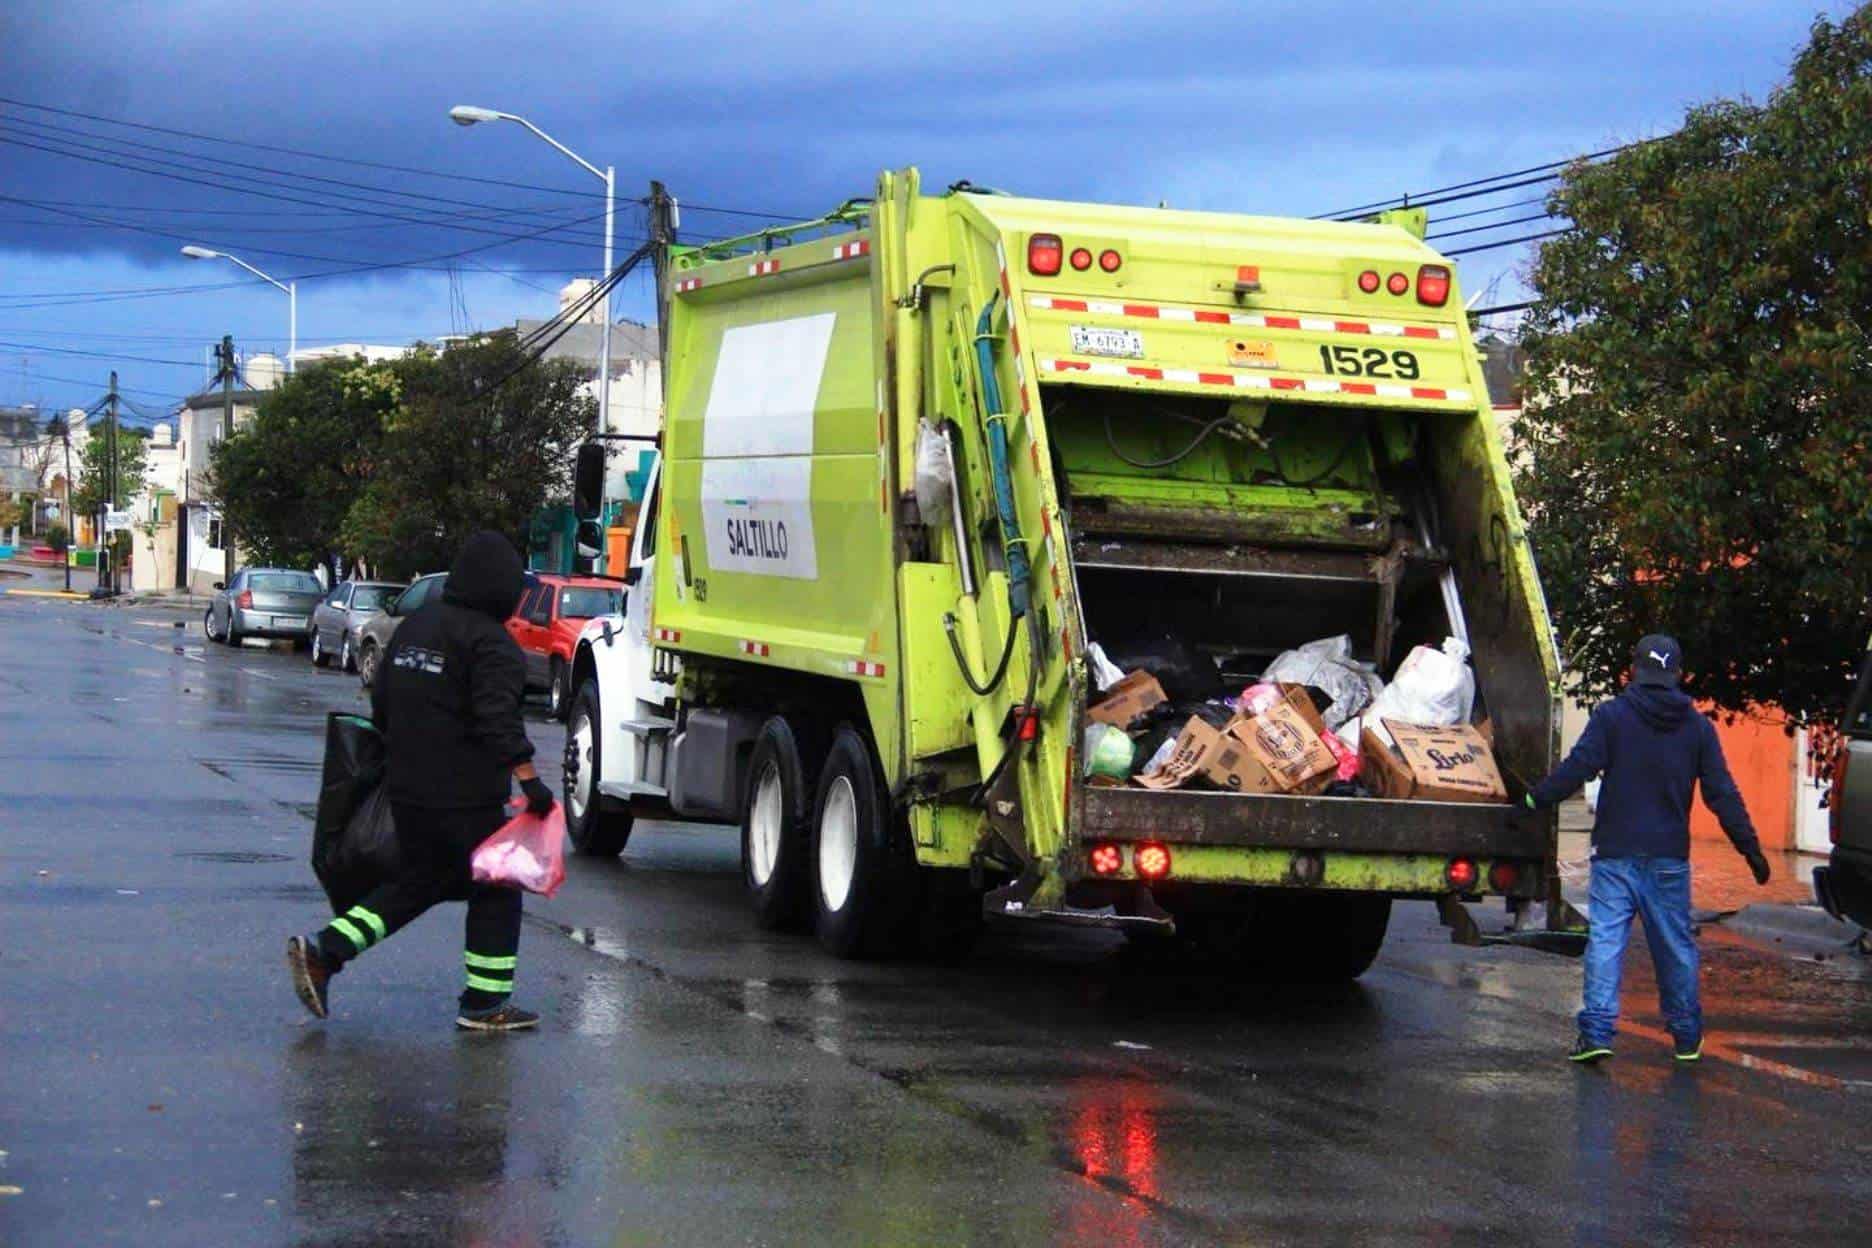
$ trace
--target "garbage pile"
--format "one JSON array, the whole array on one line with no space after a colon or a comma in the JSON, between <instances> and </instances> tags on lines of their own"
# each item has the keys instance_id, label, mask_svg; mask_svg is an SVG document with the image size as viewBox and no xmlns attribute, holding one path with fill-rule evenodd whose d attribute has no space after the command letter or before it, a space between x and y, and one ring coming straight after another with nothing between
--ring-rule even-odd
<instances>
[{"instance_id":1,"label":"garbage pile","mask_svg":"<svg viewBox=\"0 0 1872 1248\"><path fill-rule=\"evenodd\" d=\"M1095 642L1088 651L1097 696L1088 712L1082 765L1089 784L1162 790L1196 788L1255 794L1504 803L1507 793L1494 760L1487 722L1475 724L1475 681L1464 642L1451 636L1438 647L1414 646L1387 684L1371 665L1354 659L1349 635L1314 640L1277 656L1256 681L1229 698L1214 664L1167 639L1112 656Z\"/></svg>"}]
</instances>

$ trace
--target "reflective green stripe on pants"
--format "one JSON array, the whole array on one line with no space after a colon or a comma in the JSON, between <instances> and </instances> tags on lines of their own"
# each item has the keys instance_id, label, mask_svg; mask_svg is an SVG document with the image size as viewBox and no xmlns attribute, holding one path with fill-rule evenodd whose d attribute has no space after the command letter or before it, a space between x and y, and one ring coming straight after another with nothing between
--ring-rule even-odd
<instances>
[{"instance_id":1,"label":"reflective green stripe on pants","mask_svg":"<svg viewBox=\"0 0 1872 1248\"><path fill-rule=\"evenodd\" d=\"M517 965L517 955L499 956L482 955L469 951L464 951L464 961L467 966L475 969L497 971L513 971Z\"/></svg>"},{"instance_id":2,"label":"reflective green stripe on pants","mask_svg":"<svg viewBox=\"0 0 1872 1248\"><path fill-rule=\"evenodd\" d=\"M369 947L370 941L360 930L345 917L333 918L329 926L343 935L351 942L355 950L360 953Z\"/></svg>"},{"instance_id":3,"label":"reflective green stripe on pants","mask_svg":"<svg viewBox=\"0 0 1872 1248\"><path fill-rule=\"evenodd\" d=\"M387 927L384 920L375 913L361 905L356 905L346 912L346 917L357 920L368 926L374 933L374 942L383 940L387 934Z\"/></svg>"},{"instance_id":4,"label":"reflective green stripe on pants","mask_svg":"<svg viewBox=\"0 0 1872 1248\"><path fill-rule=\"evenodd\" d=\"M512 992L513 983L511 979L498 979L488 978L469 971L466 975L466 984L468 988L496 994L508 994Z\"/></svg>"}]
</instances>

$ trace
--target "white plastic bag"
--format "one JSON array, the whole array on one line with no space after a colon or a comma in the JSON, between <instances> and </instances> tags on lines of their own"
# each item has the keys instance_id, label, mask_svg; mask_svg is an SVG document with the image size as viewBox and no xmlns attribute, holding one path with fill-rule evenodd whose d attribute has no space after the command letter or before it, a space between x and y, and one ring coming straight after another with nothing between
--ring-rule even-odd
<instances>
[{"instance_id":1,"label":"white plastic bag","mask_svg":"<svg viewBox=\"0 0 1872 1248\"><path fill-rule=\"evenodd\" d=\"M1087 648L1087 656L1092 677L1097 688L1101 693L1108 691L1124 679L1124 672L1109 660L1100 644L1092 641Z\"/></svg>"},{"instance_id":2,"label":"white plastic bag","mask_svg":"<svg viewBox=\"0 0 1872 1248\"><path fill-rule=\"evenodd\" d=\"M1415 646L1400 665L1391 683L1376 697L1363 719L1390 745L1391 739L1382 722L1385 718L1430 726L1468 724L1474 709L1474 676L1468 664L1469 648L1457 638L1447 637L1439 650L1424 646Z\"/></svg>"},{"instance_id":3,"label":"white plastic bag","mask_svg":"<svg viewBox=\"0 0 1872 1248\"><path fill-rule=\"evenodd\" d=\"M1260 676L1263 683L1309 685L1325 691L1332 700L1321 716L1329 727L1336 729L1347 720L1361 713L1372 701L1382 684L1352 659L1351 639L1347 634L1309 642L1279 655Z\"/></svg>"},{"instance_id":4,"label":"white plastic bag","mask_svg":"<svg viewBox=\"0 0 1872 1248\"><path fill-rule=\"evenodd\" d=\"M915 468L915 492L920 518L925 525L939 529L947 527L950 522L953 498L952 490L953 480L947 437L926 420L920 420L918 431Z\"/></svg>"}]
</instances>

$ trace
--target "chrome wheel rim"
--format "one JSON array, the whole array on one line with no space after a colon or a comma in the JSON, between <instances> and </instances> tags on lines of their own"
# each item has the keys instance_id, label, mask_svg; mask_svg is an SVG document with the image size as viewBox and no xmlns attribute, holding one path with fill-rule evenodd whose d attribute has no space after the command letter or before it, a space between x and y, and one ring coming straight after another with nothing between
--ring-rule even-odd
<instances>
[{"instance_id":1,"label":"chrome wheel rim","mask_svg":"<svg viewBox=\"0 0 1872 1248\"><path fill-rule=\"evenodd\" d=\"M590 802L593 779L592 752L594 736L590 719L585 713L579 713L567 737L565 765L567 784L566 802L569 815L574 822L581 820Z\"/></svg>"},{"instance_id":2,"label":"chrome wheel rim","mask_svg":"<svg viewBox=\"0 0 1872 1248\"><path fill-rule=\"evenodd\" d=\"M777 764L770 760L761 775L749 813L748 862L751 879L756 886L763 887L771 880L779 856L783 831L783 788Z\"/></svg>"},{"instance_id":3,"label":"chrome wheel rim","mask_svg":"<svg viewBox=\"0 0 1872 1248\"><path fill-rule=\"evenodd\" d=\"M341 644L340 667L348 670L353 667L351 639L347 634Z\"/></svg>"},{"instance_id":4,"label":"chrome wheel rim","mask_svg":"<svg viewBox=\"0 0 1872 1248\"><path fill-rule=\"evenodd\" d=\"M823 805L819 829L818 863L821 897L827 911L836 913L842 909L848 900L855 872L858 817L854 790L848 777L840 776L835 779Z\"/></svg>"},{"instance_id":5,"label":"chrome wheel rim","mask_svg":"<svg viewBox=\"0 0 1872 1248\"><path fill-rule=\"evenodd\" d=\"M321 665L323 658L322 642L320 633L315 629L312 634L310 649L312 662L316 665Z\"/></svg>"}]
</instances>

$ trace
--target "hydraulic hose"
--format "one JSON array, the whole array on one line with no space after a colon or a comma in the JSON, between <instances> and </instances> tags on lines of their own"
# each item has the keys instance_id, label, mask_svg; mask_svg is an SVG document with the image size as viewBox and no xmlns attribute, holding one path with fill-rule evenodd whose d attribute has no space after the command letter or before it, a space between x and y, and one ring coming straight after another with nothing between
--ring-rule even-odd
<instances>
[{"instance_id":1,"label":"hydraulic hose","mask_svg":"<svg viewBox=\"0 0 1872 1248\"><path fill-rule=\"evenodd\" d=\"M991 294L978 319L975 343L981 380L991 477L1008 570L1011 623L1026 615L1030 604L1031 565L1026 548L1021 538L1009 464L1007 436L994 360L994 339L991 333L992 318L998 294Z\"/></svg>"},{"instance_id":2,"label":"hydraulic hose","mask_svg":"<svg viewBox=\"0 0 1872 1248\"><path fill-rule=\"evenodd\" d=\"M1011 657L1017 630L1018 619L1010 619L1003 651L993 672L984 683L978 684L974 678L968 661L958 640L955 615L945 614L943 621L947 637L959 669L971 691L978 696L985 696L1000 684L1006 673Z\"/></svg>"}]
</instances>

